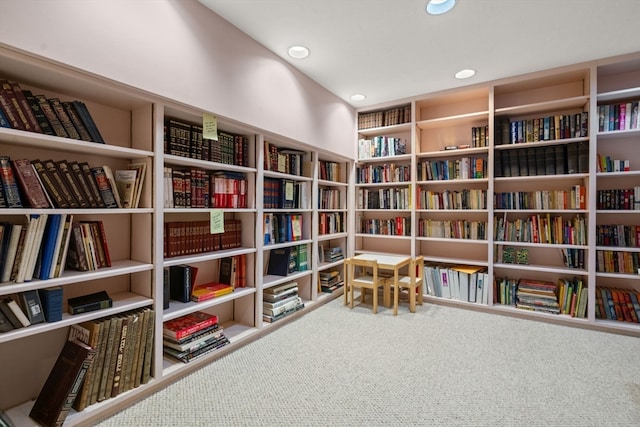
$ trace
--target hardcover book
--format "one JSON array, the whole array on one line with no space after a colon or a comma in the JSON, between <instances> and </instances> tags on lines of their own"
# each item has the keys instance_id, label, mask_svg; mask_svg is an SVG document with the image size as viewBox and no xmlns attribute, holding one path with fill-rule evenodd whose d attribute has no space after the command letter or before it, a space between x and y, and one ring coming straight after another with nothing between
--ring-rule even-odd
<instances>
[{"instance_id":1,"label":"hardcover book","mask_svg":"<svg viewBox=\"0 0 640 427\"><path fill-rule=\"evenodd\" d=\"M61 100L58 98L50 98L48 100L53 110L67 133L68 137L73 139L80 140L80 136L77 130L73 124L63 105Z\"/></svg>"},{"instance_id":2,"label":"hardcover book","mask_svg":"<svg viewBox=\"0 0 640 427\"><path fill-rule=\"evenodd\" d=\"M44 322L45 320L44 314L40 298L37 290L29 290L20 293L19 295L21 307L25 313L31 324L35 324Z\"/></svg>"},{"instance_id":3,"label":"hardcover book","mask_svg":"<svg viewBox=\"0 0 640 427\"><path fill-rule=\"evenodd\" d=\"M9 156L0 156L0 176L6 203L8 208L19 208L23 207L18 187L11 160Z\"/></svg>"},{"instance_id":4,"label":"hardcover book","mask_svg":"<svg viewBox=\"0 0 640 427\"><path fill-rule=\"evenodd\" d=\"M180 317L164 322L163 327L163 336L177 340L181 340L205 328L218 324L218 316L200 311L197 311Z\"/></svg>"},{"instance_id":5,"label":"hardcover book","mask_svg":"<svg viewBox=\"0 0 640 427\"><path fill-rule=\"evenodd\" d=\"M60 285L55 287L42 289L38 291L42 305L43 312L46 322L50 323L62 320L63 312L63 289Z\"/></svg>"},{"instance_id":6,"label":"hardcover book","mask_svg":"<svg viewBox=\"0 0 640 427\"><path fill-rule=\"evenodd\" d=\"M55 135L59 137L67 138L68 134L48 100L44 95L34 95L34 96L51 127Z\"/></svg>"},{"instance_id":7,"label":"hardcover book","mask_svg":"<svg viewBox=\"0 0 640 427\"><path fill-rule=\"evenodd\" d=\"M192 269L190 265L181 265L169 266L170 272L170 299L185 303L191 300Z\"/></svg>"},{"instance_id":8,"label":"hardcover book","mask_svg":"<svg viewBox=\"0 0 640 427\"><path fill-rule=\"evenodd\" d=\"M43 134L50 135L55 135L55 133L51 127L44 113L41 108L40 104L31 91L22 89L22 91L30 107L33 112L37 122Z\"/></svg>"},{"instance_id":9,"label":"hardcover book","mask_svg":"<svg viewBox=\"0 0 640 427\"><path fill-rule=\"evenodd\" d=\"M69 298L67 302L68 308L70 314L76 314L98 310L112 307L113 303L112 299L108 295L106 291L100 291L94 293L73 298Z\"/></svg>"},{"instance_id":10,"label":"hardcover book","mask_svg":"<svg viewBox=\"0 0 640 427\"><path fill-rule=\"evenodd\" d=\"M95 142L104 144L105 142L96 124L85 103L81 101L75 100L77 101L71 101L76 110L80 118L83 122L93 141Z\"/></svg>"},{"instance_id":11,"label":"hardcover book","mask_svg":"<svg viewBox=\"0 0 640 427\"><path fill-rule=\"evenodd\" d=\"M106 208L118 208L119 206L115 198L115 195L113 191L105 170L104 166L99 166L95 167L92 167L91 170L95 180L97 187L100 191L100 195L105 204Z\"/></svg>"},{"instance_id":12,"label":"hardcover book","mask_svg":"<svg viewBox=\"0 0 640 427\"><path fill-rule=\"evenodd\" d=\"M274 275L283 276L287 276L289 273L290 256L291 252L291 247L285 247L271 250L268 263L267 274Z\"/></svg>"}]
</instances>

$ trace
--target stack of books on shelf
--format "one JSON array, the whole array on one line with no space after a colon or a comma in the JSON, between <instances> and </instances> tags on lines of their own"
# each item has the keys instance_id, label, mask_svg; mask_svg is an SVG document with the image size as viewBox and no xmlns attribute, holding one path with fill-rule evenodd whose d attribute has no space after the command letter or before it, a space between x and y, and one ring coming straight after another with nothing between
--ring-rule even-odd
<instances>
[{"instance_id":1,"label":"stack of books on shelf","mask_svg":"<svg viewBox=\"0 0 640 427\"><path fill-rule=\"evenodd\" d=\"M146 162L130 163L126 169L113 170L107 165L91 167L88 163L63 160L18 159L13 160L8 156L0 156L0 208L20 208L24 207L37 208L138 208L146 172Z\"/></svg>"},{"instance_id":2,"label":"stack of books on shelf","mask_svg":"<svg viewBox=\"0 0 640 427\"><path fill-rule=\"evenodd\" d=\"M560 310L560 314L570 315L571 317L582 318L586 318L588 292L588 288L584 284L582 279L576 278L571 279L558 279L558 301Z\"/></svg>"},{"instance_id":3,"label":"stack of books on shelf","mask_svg":"<svg viewBox=\"0 0 640 427\"><path fill-rule=\"evenodd\" d=\"M85 104L80 100L64 101L56 97L47 99L44 95L34 95L31 90L22 89L19 83L11 80L0 78L0 127L10 128L60 137L99 143L105 142L96 125L94 120Z\"/></svg>"},{"instance_id":4,"label":"stack of books on shelf","mask_svg":"<svg viewBox=\"0 0 640 427\"><path fill-rule=\"evenodd\" d=\"M344 259L344 255L342 247L338 246L334 247L328 246L321 244L319 246L319 262L333 263Z\"/></svg>"},{"instance_id":5,"label":"stack of books on shelf","mask_svg":"<svg viewBox=\"0 0 640 427\"><path fill-rule=\"evenodd\" d=\"M84 322L70 326L68 339L37 398L30 413L31 418L45 425L61 425L72 408L77 411L82 411L89 406L128 391L148 382L151 378L151 370L153 339L154 311L148 307L108 317Z\"/></svg>"},{"instance_id":6,"label":"stack of books on shelf","mask_svg":"<svg viewBox=\"0 0 640 427\"><path fill-rule=\"evenodd\" d=\"M340 274L338 270L328 271L327 270L319 272L320 291L327 293L332 293L339 289L343 286L343 281Z\"/></svg>"},{"instance_id":7,"label":"stack of books on shelf","mask_svg":"<svg viewBox=\"0 0 640 427\"><path fill-rule=\"evenodd\" d=\"M67 259L67 266L72 269L79 271L91 271L107 267L111 267L111 260L103 224L102 221L81 221L71 224L71 236L69 244Z\"/></svg>"},{"instance_id":8,"label":"stack of books on shelf","mask_svg":"<svg viewBox=\"0 0 640 427\"><path fill-rule=\"evenodd\" d=\"M601 319L636 323L640 323L640 292L633 289L625 289L609 286L598 285L596 289L596 318Z\"/></svg>"},{"instance_id":9,"label":"stack of books on shelf","mask_svg":"<svg viewBox=\"0 0 640 427\"><path fill-rule=\"evenodd\" d=\"M224 335L222 326L219 324L217 315L210 314L201 311L197 311L163 323L163 348L164 354L180 361L186 363L212 352L220 348L229 343L228 338Z\"/></svg>"},{"instance_id":10,"label":"stack of books on shelf","mask_svg":"<svg viewBox=\"0 0 640 427\"><path fill-rule=\"evenodd\" d=\"M438 181L445 180L474 179L478 179L487 178L487 159L479 157L464 157L459 159L437 160L425 160L420 163L417 169L418 176L418 180Z\"/></svg>"},{"instance_id":11,"label":"stack of books on shelf","mask_svg":"<svg viewBox=\"0 0 640 427\"><path fill-rule=\"evenodd\" d=\"M226 164L242 166L248 166L248 140L246 136L219 130L215 141L203 137L203 131L202 124L194 124L172 118L166 118L165 122L164 145L164 153L177 156Z\"/></svg>"},{"instance_id":12,"label":"stack of books on shelf","mask_svg":"<svg viewBox=\"0 0 640 427\"><path fill-rule=\"evenodd\" d=\"M272 323L285 317L288 315L304 308L304 304L298 294L298 286L297 282L290 282L284 284L271 287L263 290L263 320L269 323Z\"/></svg>"},{"instance_id":13,"label":"stack of books on shelf","mask_svg":"<svg viewBox=\"0 0 640 427\"><path fill-rule=\"evenodd\" d=\"M411 236L411 217L397 217L389 219L382 219L368 218L361 216L359 219L359 233L375 235L400 236Z\"/></svg>"},{"instance_id":14,"label":"stack of books on shelf","mask_svg":"<svg viewBox=\"0 0 640 427\"><path fill-rule=\"evenodd\" d=\"M27 327L31 325L45 322L50 323L62 320L63 312L63 298L62 287L47 288L38 290L30 290L3 297L0 301L0 333L22 328Z\"/></svg>"},{"instance_id":15,"label":"stack of books on shelf","mask_svg":"<svg viewBox=\"0 0 640 427\"><path fill-rule=\"evenodd\" d=\"M487 209L486 199L487 191L482 189L446 190L439 192L428 190L419 186L417 197L418 209L426 209L430 210L441 209L455 209L459 210L466 209Z\"/></svg>"},{"instance_id":16,"label":"stack of books on shelf","mask_svg":"<svg viewBox=\"0 0 640 427\"><path fill-rule=\"evenodd\" d=\"M358 184L368 183L411 182L411 165L409 164L403 165L397 164L390 162L392 163L376 164L366 164L356 168L356 180Z\"/></svg>"},{"instance_id":17,"label":"stack of books on shelf","mask_svg":"<svg viewBox=\"0 0 640 427\"><path fill-rule=\"evenodd\" d=\"M427 264L424 268L424 293L438 297L480 304L488 304L488 294L489 278L485 268L483 267L467 265L458 265L452 266L433 264Z\"/></svg>"},{"instance_id":18,"label":"stack of books on shelf","mask_svg":"<svg viewBox=\"0 0 640 427\"><path fill-rule=\"evenodd\" d=\"M636 186L631 188L617 189L598 190L596 197L597 210L640 210L640 186Z\"/></svg>"},{"instance_id":19,"label":"stack of books on shelf","mask_svg":"<svg viewBox=\"0 0 640 427\"><path fill-rule=\"evenodd\" d=\"M511 177L545 175L556 175L565 174L588 173L589 151L589 141L580 141L574 143L555 145L548 145L505 150L495 150L495 177Z\"/></svg>"},{"instance_id":20,"label":"stack of books on shelf","mask_svg":"<svg viewBox=\"0 0 640 427\"><path fill-rule=\"evenodd\" d=\"M338 233L341 233L345 231L343 213L339 212L327 213L322 212L318 214L318 234L322 235Z\"/></svg>"},{"instance_id":21,"label":"stack of books on shelf","mask_svg":"<svg viewBox=\"0 0 640 427\"><path fill-rule=\"evenodd\" d=\"M597 157L597 172L630 172L630 160L628 159L620 160L622 159L612 159L611 156L598 154Z\"/></svg>"},{"instance_id":22,"label":"stack of books on shelf","mask_svg":"<svg viewBox=\"0 0 640 427\"><path fill-rule=\"evenodd\" d=\"M558 289L556 284L552 282L541 280L526 279L522 278L518 282L516 286L515 297L516 295L515 304L516 308L540 312L556 314L560 314L560 306L558 300Z\"/></svg>"}]
</instances>

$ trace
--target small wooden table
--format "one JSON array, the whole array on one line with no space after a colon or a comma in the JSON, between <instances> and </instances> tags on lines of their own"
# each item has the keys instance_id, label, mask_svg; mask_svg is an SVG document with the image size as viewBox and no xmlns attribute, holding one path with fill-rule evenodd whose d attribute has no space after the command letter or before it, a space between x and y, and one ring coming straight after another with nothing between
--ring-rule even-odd
<instances>
[{"instance_id":1,"label":"small wooden table","mask_svg":"<svg viewBox=\"0 0 640 427\"><path fill-rule=\"evenodd\" d=\"M353 258L365 260L375 260L378 264L378 269L388 270L393 271L393 282L397 298L399 271L402 267L409 265L411 262L411 256L405 255L380 254L376 253L364 253L353 257ZM387 307L389 307L391 302L390 297L389 286L384 286L384 299L383 304Z\"/></svg>"}]
</instances>

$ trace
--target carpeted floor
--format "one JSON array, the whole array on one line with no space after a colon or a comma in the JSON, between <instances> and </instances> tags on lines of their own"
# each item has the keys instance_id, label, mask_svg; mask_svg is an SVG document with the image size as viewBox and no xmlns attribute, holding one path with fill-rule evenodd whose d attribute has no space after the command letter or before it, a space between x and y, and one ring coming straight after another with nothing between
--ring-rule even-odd
<instances>
[{"instance_id":1,"label":"carpeted floor","mask_svg":"<svg viewBox=\"0 0 640 427\"><path fill-rule=\"evenodd\" d=\"M339 298L258 340L235 351L101 423L99 427L146 426L369 426L410 425L435 426L640 426L640 339L631 337L573 328L449 307L426 304L411 315L404 304L397 318L385 307L374 316L367 304L349 310Z\"/></svg>"}]
</instances>

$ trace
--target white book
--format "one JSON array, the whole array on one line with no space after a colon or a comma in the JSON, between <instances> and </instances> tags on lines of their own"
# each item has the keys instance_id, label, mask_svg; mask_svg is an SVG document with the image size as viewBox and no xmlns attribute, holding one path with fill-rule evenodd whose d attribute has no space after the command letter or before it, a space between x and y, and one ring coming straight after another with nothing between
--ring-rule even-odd
<instances>
[{"instance_id":1,"label":"white book","mask_svg":"<svg viewBox=\"0 0 640 427\"><path fill-rule=\"evenodd\" d=\"M440 277L441 281L442 295L440 295L444 298L451 298L452 295L451 292L449 277L449 270L446 268L442 267L441 269L440 267Z\"/></svg>"},{"instance_id":2,"label":"white book","mask_svg":"<svg viewBox=\"0 0 640 427\"><path fill-rule=\"evenodd\" d=\"M34 238L33 244L31 248L30 259L25 274L25 281L29 281L33 279L35 269L39 254L41 250L42 242L46 226L48 219L48 214L41 214L40 217Z\"/></svg>"},{"instance_id":3,"label":"white book","mask_svg":"<svg viewBox=\"0 0 640 427\"><path fill-rule=\"evenodd\" d=\"M9 282L14 263L18 244L23 227L23 225L19 224L13 224L11 229L11 233L9 237L9 241L6 255L5 264L3 269L1 278L1 282Z\"/></svg>"},{"instance_id":4,"label":"white book","mask_svg":"<svg viewBox=\"0 0 640 427\"><path fill-rule=\"evenodd\" d=\"M73 215L70 214L66 216L63 232L63 238L61 252L59 253L55 263L55 271L53 277L60 277L64 271L70 241L73 218Z\"/></svg>"},{"instance_id":5,"label":"white book","mask_svg":"<svg viewBox=\"0 0 640 427\"><path fill-rule=\"evenodd\" d=\"M134 201L136 189L136 184L138 171L134 169L117 169L114 173L114 178L119 197L123 208L132 208Z\"/></svg>"},{"instance_id":6,"label":"white book","mask_svg":"<svg viewBox=\"0 0 640 427\"><path fill-rule=\"evenodd\" d=\"M475 275L477 276L476 283L476 293L475 302L478 303L482 303L483 298L484 288L486 285L484 281L484 273L480 272L479 272Z\"/></svg>"},{"instance_id":7,"label":"white book","mask_svg":"<svg viewBox=\"0 0 640 427\"><path fill-rule=\"evenodd\" d=\"M483 284L482 303L486 305L487 303L488 305L489 282L489 274L487 273L481 273L483 276Z\"/></svg>"},{"instance_id":8,"label":"white book","mask_svg":"<svg viewBox=\"0 0 640 427\"><path fill-rule=\"evenodd\" d=\"M115 201L119 208L124 207L120 198L115 179L112 169L107 165L103 165L103 169L108 182L111 188Z\"/></svg>"},{"instance_id":9,"label":"white book","mask_svg":"<svg viewBox=\"0 0 640 427\"><path fill-rule=\"evenodd\" d=\"M29 262L29 257L34 240L34 236L36 232L41 215L27 215L26 233L24 239L23 247L15 280L16 283L23 283L25 280L26 273Z\"/></svg>"},{"instance_id":10,"label":"white book","mask_svg":"<svg viewBox=\"0 0 640 427\"><path fill-rule=\"evenodd\" d=\"M137 171L132 206L134 208L138 208L139 204L146 173L146 163L142 162L138 163L133 163L129 164L129 169L135 170Z\"/></svg>"},{"instance_id":11,"label":"white book","mask_svg":"<svg viewBox=\"0 0 640 427\"><path fill-rule=\"evenodd\" d=\"M31 325L31 323L16 301L10 298L6 298L5 302L24 327Z\"/></svg>"}]
</instances>

